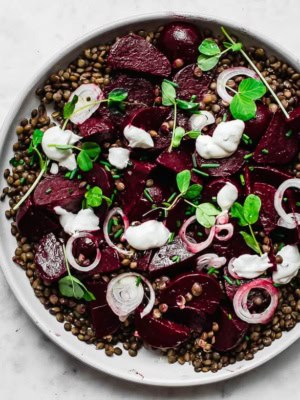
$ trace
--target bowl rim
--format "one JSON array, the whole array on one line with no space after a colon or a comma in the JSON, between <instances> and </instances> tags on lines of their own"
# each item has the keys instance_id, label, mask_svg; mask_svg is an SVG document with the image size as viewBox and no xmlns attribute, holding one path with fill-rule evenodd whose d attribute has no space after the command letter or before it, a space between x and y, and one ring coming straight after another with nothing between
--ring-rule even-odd
<instances>
[{"instance_id":1,"label":"bowl rim","mask_svg":"<svg viewBox=\"0 0 300 400\"><path fill-rule=\"evenodd\" d=\"M2 130L3 134L0 137L0 159L4 151L4 143L7 137L10 133L10 127L15 117L26 98L30 92L43 77L48 72L54 69L61 59L80 47L84 46L85 43L92 40L113 30L124 29L132 24L141 23L154 23L156 19L171 18L178 20L192 19L204 22L224 25L228 28L247 35L255 41L260 41L289 61L292 66L300 69L300 60L287 49L282 49L280 45L259 32L241 26L233 20L226 18L218 18L205 13L201 15L191 11L187 12L162 11L164 12L139 13L133 15L125 21L120 18L102 25L78 37L58 50L45 61L35 74L29 78L12 105L6 116L2 125ZM29 303L18 289L8 265L1 263L1 268L8 283L15 296L22 307L35 324L42 330L44 334L60 347L79 360L95 369L126 381L148 385L156 386L175 387L194 386L208 384L223 381L245 373L265 363L282 352L296 341L300 336L300 330L291 330L285 337L280 347L269 347L263 358L251 360L248 364L237 369L229 374L195 374L194 378L178 382L172 382L161 380L157 380L145 377L142 381L137 375L126 372L120 372L117 368L113 368L100 364L96 364L81 355L80 350L75 349L70 345L66 345L60 341L57 334L53 334L46 325L39 320L39 313L34 312L31 308ZM0 253L6 253L2 250L5 248L1 234L0 241Z\"/></svg>"}]
</instances>

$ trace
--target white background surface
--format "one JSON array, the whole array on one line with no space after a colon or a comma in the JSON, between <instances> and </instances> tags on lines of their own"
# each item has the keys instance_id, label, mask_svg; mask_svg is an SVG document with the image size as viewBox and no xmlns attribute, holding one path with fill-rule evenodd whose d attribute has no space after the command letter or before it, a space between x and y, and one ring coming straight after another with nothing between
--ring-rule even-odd
<instances>
[{"instance_id":1,"label":"white background surface","mask_svg":"<svg viewBox=\"0 0 300 400\"><path fill-rule=\"evenodd\" d=\"M72 399L80 400L151 399L213 399L251 400L255 399L276 400L284 397L295 400L299 398L300 350L300 341L269 363L247 374L229 381L211 386L177 389L164 389L123 382L95 371L75 360L63 352L45 337L24 313L9 289L0 270L0 398L4 400L29 399L33 400ZM226 17L235 20L272 38L284 47L294 52L300 57L299 26L300 2L295 0L133 0L31 0L0 0L0 124L20 90L41 66L49 59L54 52L86 32L107 22L137 14L161 10L182 11Z\"/></svg>"}]
</instances>

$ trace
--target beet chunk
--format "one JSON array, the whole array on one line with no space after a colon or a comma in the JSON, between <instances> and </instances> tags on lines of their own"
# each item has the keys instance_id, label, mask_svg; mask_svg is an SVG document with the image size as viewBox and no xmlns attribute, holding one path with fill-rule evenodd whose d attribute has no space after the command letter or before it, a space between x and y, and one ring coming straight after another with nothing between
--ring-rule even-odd
<instances>
[{"instance_id":1,"label":"beet chunk","mask_svg":"<svg viewBox=\"0 0 300 400\"><path fill-rule=\"evenodd\" d=\"M185 67L178 72L174 77L173 81L179 85L177 89L177 97L184 100L190 100L191 96L196 96L197 100L196 101L200 102L206 92L207 92L213 78L213 72L200 72L201 76L197 76L199 71L199 69L194 63Z\"/></svg>"},{"instance_id":2,"label":"beet chunk","mask_svg":"<svg viewBox=\"0 0 300 400\"><path fill-rule=\"evenodd\" d=\"M230 176L238 172L243 166L245 162L244 156L248 153L246 150L240 148L230 157L226 158L205 160L198 156L199 164L200 169L202 164L211 163L215 163L221 165L216 168L205 168L205 172L207 172L210 176L219 177L225 177Z\"/></svg>"},{"instance_id":3,"label":"beet chunk","mask_svg":"<svg viewBox=\"0 0 300 400\"><path fill-rule=\"evenodd\" d=\"M189 305L182 309L177 306L173 307L168 307L168 310L166 314L166 318L178 323L182 324L197 332L202 332L205 323L206 317L205 313L198 309Z\"/></svg>"},{"instance_id":4,"label":"beet chunk","mask_svg":"<svg viewBox=\"0 0 300 400\"><path fill-rule=\"evenodd\" d=\"M42 208L42 209L33 205L31 198L28 198L20 207L17 212L16 219L17 226L19 230L22 235L31 239L39 238L45 234L50 232L54 232L60 230L60 226L57 219L56 215L53 214Z\"/></svg>"},{"instance_id":5,"label":"beet chunk","mask_svg":"<svg viewBox=\"0 0 300 400\"><path fill-rule=\"evenodd\" d=\"M113 312L109 306L106 300L107 283L103 281L99 281L95 282L87 282L86 285L89 290L93 293L96 298L97 299L88 303L89 309L91 314L92 324L95 330L97 338L101 338L105 336L110 335L117 331L120 327L121 323L118 317Z\"/></svg>"},{"instance_id":6,"label":"beet chunk","mask_svg":"<svg viewBox=\"0 0 300 400\"><path fill-rule=\"evenodd\" d=\"M222 305L218 316L217 321L219 325L219 329L215 336L216 341L213 346L215 350L222 352L229 351L236 347L241 341L245 335L248 329L248 324L237 317L233 309L228 306Z\"/></svg>"},{"instance_id":7,"label":"beet chunk","mask_svg":"<svg viewBox=\"0 0 300 400\"><path fill-rule=\"evenodd\" d=\"M159 300L161 303L165 303L170 306L179 306L178 302L182 298L184 298L187 293L192 293L192 288L194 284L200 285L202 289L202 293L198 296L193 296L192 300L187 303L188 307L193 307L205 313L212 314L215 312L219 304L222 294L218 281L214 278L206 274L198 272L193 272L191 273L185 273L176 277L168 282L166 288L162 290L159 296Z\"/></svg>"},{"instance_id":8,"label":"beet chunk","mask_svg":"<svg viewBox=\"0 0 300 400\"><path fill-rule=\"evenodd\" d=\"M155 47L140 36L134 34L130 34L119 38L111 48L107 63L114 69L125 69L141 73L145 73L157 76L168 77L171 72L171 66L169 60Z\"/></svg>"},{"instance_id":9,"label":"beet chunk","mask_svg":"<svg viewBox=\"0 0 300 400\"><path fill-rule=\"evenodd\" d=\"M116 139L116 132L111 121L109 117L104 115L97 115L99 116L94 116L88 119L83 123L79 127L79 131L81 136L85 139L99 143L107 142L111 142Z\"/></svg>"},{"instance_id":10,"label":"beet chunk","mask_svg":"<svg viewBox=\"0 0 300 400\"><path fill-rule=\"evenodd\" d=\"M202 193L202 201L204 202L206 201L211 202L213 197L216 197L218 193L226 184L226 183L230 183L233 184L238 190L240 196L241 192L241 189L240 184L236 182L236 181L229 178L218 178L216 179L212 179L205 187Z\"/></svg>"},{"instance_id":11,"label":"beet chunk","mask_svg":"<svg viewBox=\"0 0 300 400\"><path fill-rule=\"evenodd\" d=\"M250 171L251 181L254 182L258 181L270 184L276 187L277 187L286 180L292 178L292 176L288 173L282 170L279 170L275 168L267 166L254 166L256 167L252 167Z\"/></svg>"},{"instance_id":12,"label":"beet chunk","mask_svg":"<svg viewBox=\"0 0 300 400\"><path fill-rule=\"evenodd\" d=\"M195 62L198 54L198 47L200 43L201 36L196 26L188 23L182 22L174 22L166 25L160 34L158 41L158 48L172 61L179 59L183 59L185 63Z\"/></svg>"},{"instance_id":13,"label":"beet chunk","mask_svg":"<svg viewBox=\"0 0 300 400\"><path fill-rule=\"evenodd\" d=\"M264 183L259 182L255 182L253 186L253 193L260 197L262 204L260 214L260 221L266 234L268 235L277 227L278 215L275 209L274 204L274 198L276 190L274 186Z\"/></svg>"},{"instance_id":14,"label":"beet chunk","mask_svg":"<svg viewBox=\"0 0 300 400\"><path fill-rule=\"evenodd\" d=\"M158 319L153 317L152 313L147 315L143 318L140 317L140 310L137 310L135 317L135 325L138 333L141 338L147 343L154 348L174 348L178 346L189 338L190 333L190 329L183 325L175 323L165 319Z\"/></svg>"},{"instance_id":15,"label":"beet chunk","mask_svg":"<svg viewBox=\"0 0 300 400\"><path fill-rule=\"evenodd\" d=\"M268 107L261 103L257 103L257 109L255 118L253 118L245 122L245 132L252 140L256 141L260 139L260 138L265 132L267 128L272 117L272 113L270 111Z\"/></svg>"},{"instance_id":16,"label":"beet chunk","mask_svg":"<svg viewBox=\"0 0 300 400\"><path fill-rule=\"evenodd\" d=\"M98 164L94 163L93 168L93 169L87 172L83 173L85 179L89 185L94 186L99 186L102 190L105 196L109 197L112 193L114 189L114 182L110 172L109 172L102 166Z\"/></svg>"},{"instance_id":17,"label":"beet chunk","mask_svg":"<svg viewBox=\"0 0 300 400\"><path fill-rule=\"evenodd\" d=\"M53 176L48 176L39 183L36 188L33 195L33 203L37 206L43 207L51 211L57 206L59 206L69 211L73 212L77 212L81 207L82 200L86 189L79 187L80 181L76 180L72 180L66 179L60 175L51 175Z\"/></svg>"},{"instance_id":18,"label":"beet chunk","mask_svg":"<svg viewBox=\"0 0 300 400\"><path fill-rule=\"evenodd\" d=\"M253 159L260 164L277 164L281 165L289 162L297 155L299 146L296 134L289 137L285 136L289 129L284 116L279 110L273 116L266 132L261 138L254 153Z\"/></svg>"},{"instance_id":19,"label":"beet chunk","mask_svg":"<svg viewBox=\"0 0 300 400\"><path fill-rule=\"evenodd\" d=\"M62 243L56 237L53 233L49 233L42 237L38 243L35 255L35 263L37 267L40 277L44 280L48 282L53 282L57 281L60 277L66 273L66 267L65 263Z\"/></svg>"}]
</instances>

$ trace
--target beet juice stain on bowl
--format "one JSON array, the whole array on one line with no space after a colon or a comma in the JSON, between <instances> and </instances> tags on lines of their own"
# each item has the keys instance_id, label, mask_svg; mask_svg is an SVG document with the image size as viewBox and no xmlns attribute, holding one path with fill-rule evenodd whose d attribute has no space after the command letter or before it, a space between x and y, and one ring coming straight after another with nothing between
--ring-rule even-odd
<instances>
[{"instance_id":1,"label":"beet juice stain on bowl","mask_svg":"<svg viewBox=\"0 0 300 400\"><path fill-rule=\"evenodd\" d=\"M107 356L120 355L125 350L134 358L143 346L159 349L167 358L169 363L191 364L196 372L215 372L237 361L252 359L257 352L281 337L283 331L292 329L300 319L299 190L300 166L298 162L300 122L299 99L300 75L289 66L267 54L263 48L246 48L225 30L218 37L187 22L174 21L154 32L139 31L120 37L112 44L87 49L65 69L54 72L36 93L42 103L17 128L18 141L13 146L14 156L4 174L8 184L0 199L10 198L6 217L12 220L12 232L18 243L13 260L25 270L35 294L46 309L78 339L105 351ZM55 110L50 121L46 106L52 103Z\"/></svg>"}]
</instances>

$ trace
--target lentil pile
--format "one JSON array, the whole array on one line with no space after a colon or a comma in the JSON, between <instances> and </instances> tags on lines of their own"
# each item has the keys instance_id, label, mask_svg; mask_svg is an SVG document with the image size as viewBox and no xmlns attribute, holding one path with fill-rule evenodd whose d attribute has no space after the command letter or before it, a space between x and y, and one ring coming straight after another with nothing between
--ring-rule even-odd
<instances>
[{"instance_id":1,"label":"lentil pile","mask_svg":"<svg viewBox=\"0 0 300 400\"><path fill-rule=\"evenodd\" d=\"M32 110L31 115L23 119L16 128L17 140L13 146L14 155L9 168L5 169L4 174L7 184L1 195L1 202L8 198L9 207L5 212L6 217L11 220L11 234L16 238L17 246L12 260L23 269L37 298L49 313L55 317L58 322L64 324L64 329L88 344L93 344L97 350L104 350L107 356L121 355L124 349L134 358L143 345L142 339L137 335L133 316L131 315L123 321L118 333L100 338L96 337L87 303L82 300L62 296L57 284L41 279L35 263L37 243L21 235L17 227L15 206L28 191L40 172L40 166L37 160L33 161L28 151L34 130L39 129L44 132L56 123L62 124L64 119L63 110L73 91L83 84L94 83L104 90L111 83L112 69L106 62L112 43L85 49L82 54L65 68L52 73L41 88L37 88L36 93L40 103L37 109ZM272 320L266 324L251 324L246 335L232 351L219 352L214 350L215 336L220 329L217 321L212 320L209 329L205 329L201 332L194 331L187 341L175 348L161 351L170 363L191 364L196 372L216 372L225 367L238 361L253 359L256 352L271 345L274 340L280 339L284 331L290 331L300 320L300 273L289 284L279 287L279 303ZM279 98L284 108L290 113L298 104L300 96L300 74L287 64L274 56L268 56L263 48L249 47L246 51ZM200 110L211 112L215 116L217 125L222 121L230 105L218 97L216 76L228 68L249 65L239 52L231 52L221 58L215 75L199 106ZM93 280L108 282L117 275L130 271L135 271L139 265L136 251L133 257L120 254L121 269L116 273L96 274L92 276ZM280 247L277 242L272 247L270 238L264 231L254 232L264 253L268 253L273 250L277 263L282 262L281 256L276 254ZM125 246L121 239L124 229L120 218L114 217L110 237L116 241L119 248L132 250L129 245ZM156 45L163 27L159 27L157 31L150 32L140 31L135 33L150 43ZM112 168L111 172L114 178L115 194L126 191L126 185L117 169ZM168 305L156 300L153 312L154 318L159 319L168 311ZM272 113L278 111L278 106L268 91L262 100ZM122 143L118 138L114 141L105 141L102 145L104 161L110 148L119 147ZM300 179L300 152L297 159L286 171L295 177ZM183 300L187 303L201 294L202 286L196 284ZM153 280L153 288L157 294L165 286L168 278L164 276ZM154 104L158 106L162 105L162 95L160 85L155 85ZM224 41L224 36L213 36L210 31L203 31L204 38L213 38L220 47ZM242 78L238 76L228 81L227 86L236 91ZM168 122L164 122L166 132L172 130L174 121L171 116ZM186 63L178 57L173 63L173 68L180 68ZM256 294L252 301L259 306L264 300L260 294ZM50 120L46 107L51 104L55 108ZM219 278L217 270L210 273L224 286L224 282ZM154 179L146 179L146 188L153 187ZM204 73L197 66L193 73L199 77ZM158 131L151 129L150 134L153 139L159 135ZM88 183L83 180L80 184L83 189ZM202 132L207 132L209 127L205 127Z\"/></svg>"}]
</instances>

